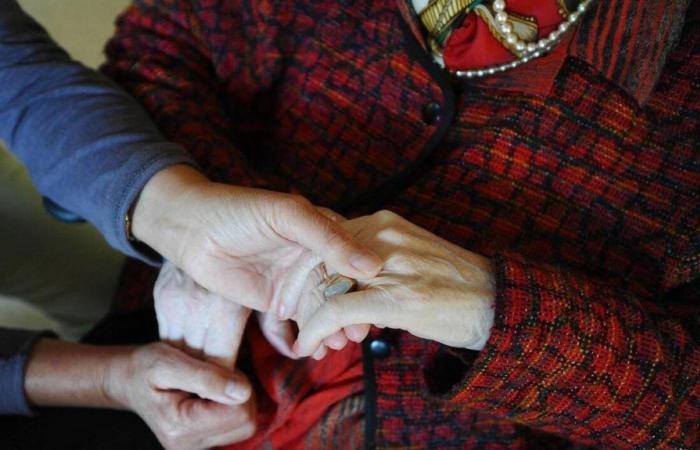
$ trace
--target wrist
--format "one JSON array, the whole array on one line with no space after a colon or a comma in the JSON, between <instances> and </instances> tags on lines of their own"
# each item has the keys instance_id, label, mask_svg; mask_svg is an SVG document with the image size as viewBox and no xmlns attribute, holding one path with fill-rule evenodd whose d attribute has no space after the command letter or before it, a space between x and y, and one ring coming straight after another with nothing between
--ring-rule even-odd
<instances>
[{"instance_id":1,"label":"wrist","mask_svg":"<svg viewBox=\"0 0 700 450\"><path fill-rule=\"evenodd\" d=\"M181 209L180 205L197 190L210 183L208 179L198 171L190 166L184 165L175 165L166 168L157 173L147 182L133 206L130 220L131 234L134 238L146 244L168 259L176 260L177 248L183 234L192 225L187 222L192 217Z\"/></svg>"},{"instance_id":2,"label":"wrist","mask_svg":"<svg viewBox=\"0 0 700 450\"><path fill-rule=\"evenodd\" d=\"M128 389L132 384L133 376L134 372L132 363L134 354L139 347L120 347L118 352L114 353L111 358L107 361L101 387L105 397L116 409L131 409L131 403L128 394Z\"/></svg>"},{"instance_id":3,"label":"wrist","mask_svg":"<svg viewBox=\"0 0 700 450\"><path fill-rule=\"evenodd\" d=\"M109 364L126 350L122 347L101 347L64 342L54 339L41 339L35 346L28 359L24 383L27 398L32 405L43 406L92 407L115 408L120 406L107 394L105 387Z\"/></svg>"}]
</instances>

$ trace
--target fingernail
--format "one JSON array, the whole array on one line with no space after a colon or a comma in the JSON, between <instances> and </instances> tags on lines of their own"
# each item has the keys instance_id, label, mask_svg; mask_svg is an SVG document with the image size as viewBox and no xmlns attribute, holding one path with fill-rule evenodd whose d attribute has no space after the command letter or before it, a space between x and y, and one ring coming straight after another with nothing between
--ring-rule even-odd
<instances>
[{"instance_id":1,"label":"fingernail","mask_svg":"<svg viewBox=\"0 0 700 450\"><path fill-rule=\"evenodd\" d=\"M357 329L353 328L349 328L345 330L345 333L348 339L353 342L359 343L363 340L363 336Z\"/></svg>"},{"instance_id":2,"label":"fingernail","mask_svg":"<svg viewBox=\"0 0 700 450\"><path fill-rule=\"evenodd\" d=\"M289 318L287 317L286 316L286 307L284 304L280 304L279 308L278 309L278 317L282 320L286 320Z\"/></svg>"},{"instance_id":3,"label":"fingernail","mask_svg":"<svg viewBox=\"0 0 700 450\"><path fill-rule=\"evenodd\" d=\"M299 357L300 347L298 342L295 342L292 347L292 352L293 352L295 356Z\"/></svg>"},{"instance_id":4,"label":"fingernail","mask_svg":"<svg viewBox=\"0 0 700 450\"><path fill-rule=\"evenodd\" d=\"M246 390L241 388L239 383L235 381L229 381L225 388L225 394L229 397L235 401L240 402L245 402L247 394Z\"/></svg>"},{"instance_id":5,"label":"fingernail","mask_svg":"<svg viewBox=\"0 0 700 450\"><path fill-rule=\"evenodd\" d=\"M368 273L373 273L377 271L381 265L381 261L377 257L372 254L368 253L358 253L351 256L350 259L350 264L357 269L363 272Z\"/></svg>"},{"instance_id":6,"label":"fingernail","mask_svg":"<svg viewBox=\"0 0 700 450\"><path fill-rule=\"evenodd\" d=\"M322 360L326 355L327 353L326 346L322 345L313 353L312 358L318 361Z\"/></svg>"}]
</instances>

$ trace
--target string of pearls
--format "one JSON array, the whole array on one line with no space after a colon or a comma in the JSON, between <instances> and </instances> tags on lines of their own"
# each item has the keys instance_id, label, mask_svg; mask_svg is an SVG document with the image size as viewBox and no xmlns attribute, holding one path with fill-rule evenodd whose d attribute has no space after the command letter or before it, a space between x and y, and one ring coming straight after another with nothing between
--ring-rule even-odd
<instances>
[{"instance_id":1,"label":"string of pearls","mask_svg":"<svg viewBox=\"0 0 700 450\"><path fill-rule=\"evenodd\" d=\"M476 70L456 71L455 74L460 77L475 78L491 75L511 69L528 62L532 59L537 58L551 51L560 40L563 34L567 32L580 18L594 0L585 0L578 4L577 10L573 12L560 24L558 28L545 37L536 41L526 42L520 39L518 35L514 32L507 13L505 0L494 0L492 4L497 24L504 36L506 44L519 55L520 58L508 63Z\"/></svg>"}]
</instances>

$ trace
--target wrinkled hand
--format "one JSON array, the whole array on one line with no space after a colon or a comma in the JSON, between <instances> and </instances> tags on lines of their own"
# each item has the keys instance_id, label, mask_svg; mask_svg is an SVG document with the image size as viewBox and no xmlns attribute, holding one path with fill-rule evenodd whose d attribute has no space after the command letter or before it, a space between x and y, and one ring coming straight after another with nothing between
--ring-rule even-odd
<instances>
[{"instance_id":1,"label":"wrinkled hand","mask_svg":"<svg viewBox=\"0 0 700 450\"><path fill-rule=\"evenodd\" d=\"M197 283L227 299L260 311L273 311L281 318L291 317L295 311L289 311L287 305L296 305L308 274L320 260L326 261L342 274L354 278L371 278L380 270L381 260L376 254L356 242L349 233L302 197L257 189L251 189L213 183L188 166L173 166L158 173L147 183L135 207L133 215L133 232L136 237L149 245L192 277Z\"/></svg>"},{"instance_id":2,"label":"wrinkled hand","mask_svg":"<svg viewBox=\"0 0 700 450\"><path fill-rule=\"evenodd\" d=\"M154 289L154 300L160 335L161 339L197 358L214 363L223 368L233 370L235 365L247 322L251 313L250 309L228 300L205 289L167 260L162 267ZM262 332L274 347L285 356L295 357L291 349L295 336L288 321L281 321L269 313L257 313Z\"/></svg>"},{"instance_id":3,"label":"wrinkled hand","mask_svg":"<svg viewBox=\"0 0 700 450\"><path fill-rule=\"evenodd\" d=\"M164 343L157 343L134 349L112 363L105 382L105 390L108 396L122 406L135 412L145 421L165 448L169 450L196 450L240 442L252 436L255 431L255 402L250 389L241 390L241 385L250 386L242 374L225 370L213 364L198 360Z\"/></svg>"},{"instance_id":4,"label":"wrinkled hand","mask_svg":"<svg viewBox=\"0 0 700 450\"><path fill-rule=\"evenodd\" d=\"M376 251L385 261L384 267L378 276L360 283L360 291L332 298L327 301L318 300L318 306L308 311L300 310L298 320L300 331L295 351L301 356L311 355L319 351L322 340L346 327L356 324L370 323L379 326L405 330L416 336L437 341L450 346L481 350L488 339L494 316L494 291L493 270L489 260L450 243L390 212L382 211L373 215L348 221L344 225L359 241ZM318 281L312 279L306 289L313 283Z\"/></svg>"}]
</instances>

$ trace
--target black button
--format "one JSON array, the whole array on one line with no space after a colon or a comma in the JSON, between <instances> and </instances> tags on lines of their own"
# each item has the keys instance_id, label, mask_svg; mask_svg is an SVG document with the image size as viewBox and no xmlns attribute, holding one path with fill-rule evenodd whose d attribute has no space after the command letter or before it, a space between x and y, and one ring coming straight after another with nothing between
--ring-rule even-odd
<instances>
[{"instance_id":1,"label":"black button","mask_svg":"<svg viewBox=\"0 0 700 450\"><path fill-rule=\"evenodd\" d=\"M433 124L439 121L441 117L442 107L438 102L432 101L424 106L422 111L423 119L426 124Z\"/></svg>"},{"instance_id":2,"label":"black button","mask_svg":"<svg viewBox=\"0 0 700 450\"><path fill-rule=\"evenodd\" d=\"M378 358L384 358L389 356L391 350L390 345L388 342L382 339L376 339L371 341L369 347L372 355Z\"/></svg>"}]
</instances>

